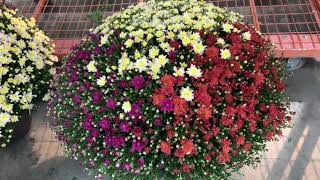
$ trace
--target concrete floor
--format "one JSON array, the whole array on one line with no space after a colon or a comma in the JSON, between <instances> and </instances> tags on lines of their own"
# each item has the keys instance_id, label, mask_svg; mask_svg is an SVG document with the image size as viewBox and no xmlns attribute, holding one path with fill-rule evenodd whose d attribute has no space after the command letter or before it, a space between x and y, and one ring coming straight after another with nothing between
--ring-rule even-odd
<instances>
[{"instance_id":1,"label":"concrete floor","mask_svg":"<svg viewBox=\"0 0 320 180\"><path fill-rule=\"evenodd\" d=\"M311 180L320 180L320 77L320 63L310 61L301 69L295 70L287 82L288 88L288 93L291 98L292 104L292 108L297 112L294 121L294 128L284 131L284 137L278 142L268 144L269 151L265 154L261 164L257 168L247 167L242 168L243 176L234 176L238 180L249 180L253 179L258 180L276 180L280 179L289 180L298 180L302 179ZM63 156L63 150L49 129L44 123L45 105L43 103L33 115L33 121L32 128L29 134L23 139L5 149L0 150L0 180L93 180L95 177L88 176L81 166L77 162Z\"/></svg>"}]
</instances>

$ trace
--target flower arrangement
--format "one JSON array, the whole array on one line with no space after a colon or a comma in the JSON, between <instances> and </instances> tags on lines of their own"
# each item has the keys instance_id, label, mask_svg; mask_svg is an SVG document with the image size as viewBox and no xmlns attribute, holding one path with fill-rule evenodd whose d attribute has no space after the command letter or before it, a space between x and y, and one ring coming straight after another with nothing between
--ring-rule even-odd
<instances>
[{"instance_id":1,"label":"flower arrangement","mask_svg":"<svg viewBox=\"0 0 320 180\"><path fill-rule=\"evenodd\" d=\"M17 122L21 117L24 111L33 109L32 108L33 103L41 100L44 96L50 80L55 70L52 67L53 63L57 61L57 57L53 55L53 46L50 42L49 38L40 30L36 26L34 18L29 19L21 15L17 10L6 4L0 2L0 147L4 147L9 143L13 129L7 125Z\"/></svg>"},{"instance_id":2,"label":"flower arrangement","mask_svg":"<svg viewBox=\"0 0 320 180\"><path fill-rule=\"evenodd\" d=\"M114 178L158 179L162 178L197 179L225 179L245 165L252 165L257 162L262 152L266 150L266 142L277 139L284 128L290 124L290 114L284 93L285 87L283 80L285 76L283 63L272 56L272 44L253 28L248 26L242 22L240 15L201 1L187 0L171 0L158 2L152 1L130 7L122 12L109 17L79 44L64 61L62 66L58 69L52 85L52 98L49 102L48 116L51 120L51 126L71 157L77 159L99 178L108 173Z\"/></svg>"}]
</instances>

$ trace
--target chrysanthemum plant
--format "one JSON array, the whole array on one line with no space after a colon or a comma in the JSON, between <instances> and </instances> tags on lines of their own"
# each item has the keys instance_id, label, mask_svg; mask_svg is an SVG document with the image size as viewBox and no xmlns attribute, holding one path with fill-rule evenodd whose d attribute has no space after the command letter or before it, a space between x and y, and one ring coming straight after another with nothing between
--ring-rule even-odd
<instances>
[{"instance_id":1,"label":"chrysanthemum plant","mask_svg":"<svg viewBox=\"0 0 320 180\"><path fill-rule=\"evenodd\" d=\"M52 127L64 145L69 155L78 160L99 178L106 174L110 174L114 178L158 179L163 178L198 179L229 178L233 172L238 172L243 165L254 165L266 148L266 142L277 139L284 128L288 126L290 121L290 114L286 102L283 63L274 57L272 44L252 27L243 23L240 15L201 1L187 0L170 1L158 2L153 1L131 7L109 17L88 36L80 44L70 55L66 57L52 84L53 88L48 114L52 121Z\"/></svg>"},{"instance_id":2,"label":"chrysanthemum plant","mask_svg":"<svg viewBox=\"0 0 320 180\"><path fill-rule=\"evenodd\" d=\"M44 96L48 87L49 82L55 70L52 67L53 63L57 61L57 57L53 55L53 46L47 36L40 30L36 26L36 21L32 18L30 19L21 15L17 10L7 4L0 2L0 147L5 147L10 141L13 129L12 125L20 119L23 112L31 110L34 103L41 100Z\"/></svg>"}]
</instances>

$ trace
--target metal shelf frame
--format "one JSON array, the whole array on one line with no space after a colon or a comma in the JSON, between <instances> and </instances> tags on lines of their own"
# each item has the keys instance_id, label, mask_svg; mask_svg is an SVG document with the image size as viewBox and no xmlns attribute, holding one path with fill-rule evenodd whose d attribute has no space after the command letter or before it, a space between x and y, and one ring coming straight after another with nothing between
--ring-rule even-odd
<instances>
[{"instance_id":1,"label":"metal shelf frame","mask_svg":"<svg viewBox=\"0 0 320 180\"><path fill-rule=\"evenodd\" d=\"M289 58L296 57L314 57L320 59L320 0L206 0L209 2L221 7L225 7L231 10L236 11L243 15L245 21L249 24L254 26L265 35L269 37L276 46L276 52L277 56L281 56ZM71 47L78 43L81 38L86 34L93 25L88 16L91 13L102 9L106 17L132 4L142 3L146 0L9 0L12 4L17 6L25 15L32 16L37 20L39 27L43 29L53 40L56 45L56 53L60 58L69 52Z\"/></svg>"}]
</instances>

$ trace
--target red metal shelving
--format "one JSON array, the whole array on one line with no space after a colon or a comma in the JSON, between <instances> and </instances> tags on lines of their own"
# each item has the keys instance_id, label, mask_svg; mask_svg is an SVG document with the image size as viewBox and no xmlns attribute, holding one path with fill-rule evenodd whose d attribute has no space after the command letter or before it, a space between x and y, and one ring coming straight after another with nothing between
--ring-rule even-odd
<instances>
[{"instance_id":1,"label":"red metal shelving","mask_svg":"<svg viewBox=\"0 0 320 180\"><path fill-rule=\"evenodd\" d=\"M268 36L277 45L276 52L278 56L291 57L320 57L320 0L206 0L220 7L226 7L231 10L238 12L244 16L244 20L249 24L253 25L264 34ZM143 2L143 0L10 0L14 5L21 9L22 13L36 18L38 22L39 27L43 29L53 39L56 44L56 51L57 55L62 56L68 53L71 47L77 43L89 30L95 24L88 17L88 15L100 9L107 16L119 11L123 8L129 7L129 5Z\"/></svg>"}]
</instances>

